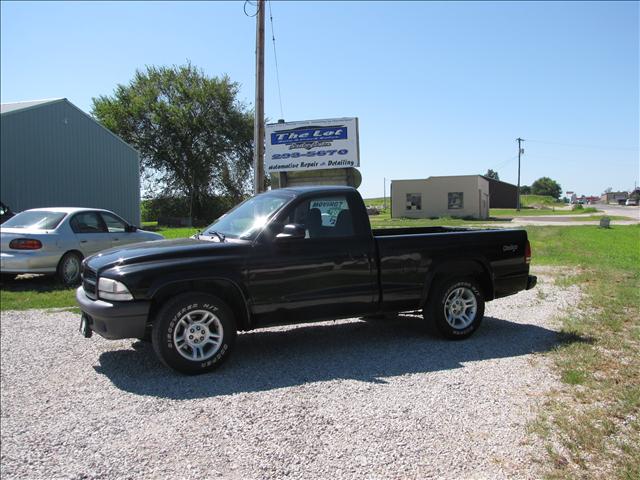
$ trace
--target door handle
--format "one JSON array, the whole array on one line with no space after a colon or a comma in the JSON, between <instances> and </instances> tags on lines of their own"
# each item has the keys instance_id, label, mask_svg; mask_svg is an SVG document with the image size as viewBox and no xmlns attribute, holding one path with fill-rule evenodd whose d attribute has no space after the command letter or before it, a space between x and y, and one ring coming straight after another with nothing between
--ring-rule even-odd
<instances>
[{"instance_id":1,"label":"door handle","mask_svg":"<svg viewBox=\"0 0 640 480\"><path fill-rule=\"evenodd\" d=\"M112 240L116 241L119 241L119 238L115 238Z\"/></svg>"},{"instance_id":2,"label":"door handle","mask_svg":"<svg viewBox=\"0 0 640 480\"><path fill-rule=\"evenodd\" d=\"M87 243L87 240L81 240L80 243Z\"/></svg>"}]
</instances>

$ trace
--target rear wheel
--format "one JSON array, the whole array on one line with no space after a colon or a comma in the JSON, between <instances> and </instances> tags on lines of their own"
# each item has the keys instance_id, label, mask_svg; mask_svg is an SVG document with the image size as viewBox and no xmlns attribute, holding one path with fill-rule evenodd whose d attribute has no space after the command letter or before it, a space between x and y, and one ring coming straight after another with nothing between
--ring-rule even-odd
<instances>
[{"instance_id":1,"label":"rear wheel","mask_svg":"<svg viewBox=\"0 0 640 480\"><path fill-rule=\"evenodd\" d=\"M465 339L474 333L480 325L484 315L484 297L477 282L471 278L449 278L440 283L434 292L424 313L427 320L431 320L439 332L445 337L451 339Z\"/></svg>"},{"instance_id":2,"label":"rear wheel","mask_svg":"<svg viewBox=\"0 0 640 480\"><path fill-rule=\"evenodd\" d=\"M162 362L169 367L186 374L206 373L215 369L228 357L234 345L237 331L233 311L220 299L212 295L197 293L180 294L167 302L158 313L152 331L152 339L154 350Z\"/></svg>"},{"instance_id":3,"label":"rear wheel","mask_svg":"<svg viewBox=\"0 0 640 480\"><path fill-rule=\"evenodd\" d=\"M77 285L80 281L80 276L82 257L79 253L73 252L67 252L61 259L57 268L57 275L59 279L64 285L69 286Z\"/></svg>"}]
</instances>

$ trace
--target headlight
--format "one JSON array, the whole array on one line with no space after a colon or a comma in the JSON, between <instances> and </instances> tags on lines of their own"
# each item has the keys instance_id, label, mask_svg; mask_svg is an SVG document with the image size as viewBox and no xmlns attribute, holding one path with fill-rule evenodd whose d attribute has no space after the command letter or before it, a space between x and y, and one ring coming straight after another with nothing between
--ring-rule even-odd
<instances>
[{"instance_id":1,"label":"headlight","mask_svg":"<svg viewBox=\"0 0 640 480\"><path fill-rule=\"evenodd\" d=\"M102 299L121 301L133 300L133 297L127 288L124 284L115 280L107 278L100 278L98 284L98 297Z\"/></svg>"}]
</instances>

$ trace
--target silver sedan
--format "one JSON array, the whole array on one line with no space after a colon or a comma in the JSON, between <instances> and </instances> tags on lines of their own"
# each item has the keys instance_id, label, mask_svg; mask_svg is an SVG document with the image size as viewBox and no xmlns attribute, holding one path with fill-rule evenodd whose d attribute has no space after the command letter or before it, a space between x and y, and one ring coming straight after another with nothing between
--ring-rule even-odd
<instances>
[{"instance_id":1,"label":"silver sedan","mask_svg":"<svg viewBox=\"0 0 640 480\"><path fill-rule=\"evenodd\" d=\"M80 268L82 259L99 251L132 243L164 239L161 235L137 229L112 212L106 210L81 208L59 208L27 209L4 222L0 228L0 270L4 281L23 273L56 274L65 285L72 285L78 283L80 276Z\"/></svg>"}]
</instances>

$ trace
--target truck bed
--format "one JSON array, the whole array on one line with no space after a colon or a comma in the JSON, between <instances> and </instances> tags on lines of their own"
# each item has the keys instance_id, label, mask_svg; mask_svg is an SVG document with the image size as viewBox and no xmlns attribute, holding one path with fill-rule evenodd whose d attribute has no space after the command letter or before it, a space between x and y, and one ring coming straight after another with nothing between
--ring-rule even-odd
<instances>
[{"instance_id":1,"label":"truck bed","mask_svg":"<svg viewBox=\"0 0 640 480\"><path fill-rule=\"evenodd\" d=\"M378 237L396 235L405 235L428 234L435 234L455 232L482 231L493 230L496 229L469 228L461 227L434 226L432 227L412 227L390 228L372 229L373 236Z\"/></svg>"},{"instance_id":2,"label":"truck bed","mask_svg":"<svg viewBox=\"0 0 640 480\"><path fill-rule=\"evenodd\" d=\"M487 300L512 294L526 288L529 266L525 261L526 231L513 229L483 229L435 226L431 227L420 227L376 229L372 231L378 255L379 277L383 309L390 310L409 304L417 308L424 303L431 275L470 275L475 272L488 279L486 295Z\"/></svg>"}]
</instances>

